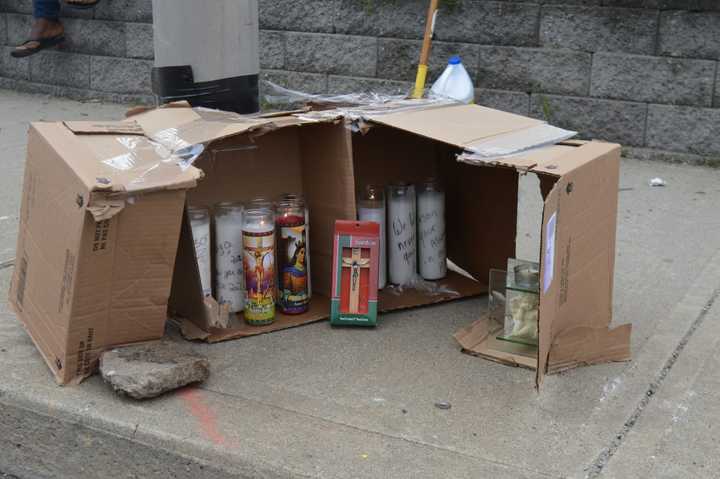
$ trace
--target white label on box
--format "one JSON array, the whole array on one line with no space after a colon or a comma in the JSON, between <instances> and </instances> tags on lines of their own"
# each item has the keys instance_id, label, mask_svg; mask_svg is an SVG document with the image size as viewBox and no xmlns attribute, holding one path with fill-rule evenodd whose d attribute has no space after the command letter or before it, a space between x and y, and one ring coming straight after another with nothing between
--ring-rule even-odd
<instances>
[{"instance_id":1,"label":"white label on box","mask_svg":"<svg viewBox=\"0 0 720 479\"><path fill-rule=\"evenodd\" d=\"M552 282L554 274L555 247L556 223L557 211L550 218L546 226L546 240L543 259L544 268L543 283L543 294L546 294Z\"/></svg>"}]
</instances>

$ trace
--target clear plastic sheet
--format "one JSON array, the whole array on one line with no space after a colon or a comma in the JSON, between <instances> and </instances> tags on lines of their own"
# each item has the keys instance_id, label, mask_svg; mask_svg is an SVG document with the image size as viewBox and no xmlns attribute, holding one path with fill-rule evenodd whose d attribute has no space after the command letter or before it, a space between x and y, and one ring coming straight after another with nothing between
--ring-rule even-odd
<instances>
[{"instance_id":1,"label":"clear plastic sheet","mask_svg":"<svg viewBox=\"0 0 720 479\"><path fill-rule=\"evenodd\" d=\"M352 122L356 122L370 116L424 109L434 106L444 106L461 103L445 98L410 99L408 94L387 94L371 92L331 95L309 94L285 88L269 81L263 81L263 99L265 104L274 108L299 109L309 106L309 111L296 115L300 118L310 120L324 120L343 117Z\"/></svg>"},{"instance_id":2,"label":"clear plastic sheet","mask_svg":"<svg viewBox=\"0 0 720 479\"><path fill-rule=\"evenodd\" d=\"M457 291L442 285L438 282L425 280L418 275L409 282L403 285L388 285L385 290L395 295L401 295L408 289L420 291L431 296L450 296L459 297L462 295Z\"/></svg>"}]
</instances>

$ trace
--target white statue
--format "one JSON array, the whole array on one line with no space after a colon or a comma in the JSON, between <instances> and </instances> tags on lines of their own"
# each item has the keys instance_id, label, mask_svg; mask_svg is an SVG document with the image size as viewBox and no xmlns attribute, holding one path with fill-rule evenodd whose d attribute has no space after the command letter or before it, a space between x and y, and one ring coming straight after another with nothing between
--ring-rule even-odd
<instances>
[{"instance_id":1,"label":"white statue","mask_svg":"<svg viewBox=\"0 0 720 479\"><path fill-rule=\"evenodd\" d=\"M538 340L538 318L539 296L533 294L523 293L518 293L518 295L510 301L510 312L513 322L512 332L508 335L516 338L529 340L535 342Z\"/></svg>"}]
</instances>

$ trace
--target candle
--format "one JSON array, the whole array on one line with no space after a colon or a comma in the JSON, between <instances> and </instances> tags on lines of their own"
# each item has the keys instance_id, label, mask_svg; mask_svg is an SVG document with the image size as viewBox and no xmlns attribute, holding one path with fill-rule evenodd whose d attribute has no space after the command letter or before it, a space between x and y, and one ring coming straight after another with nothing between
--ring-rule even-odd
<instances>
[{"instance_id":1,"label":"candle","mask_svg":"<svg viewBox=\"0 0 720 479\"><path fill-rule=\"evenodd\" d=\"M386 205L384 192L380 187L373 185L368 185L361 194L358 209L358 219L361 221L371 221L379 224L380 228L379 267L379 275L378 288L383 289L387 284L386 233Z\"/></svg>"},{"instance_id":2,"label":"candle","mask_svg":"<svg viewBox=\"0 0 720 479\"><path fill-rule=\"evenodd\" d=\"M246 322L252 325L263 325L272 323L275 318L275 298L276 282L275 259L275 231L274 216L271 210L263 208L250 208L243 214L243 266L245 274L246 301L244 315Z\"/></svg>"},{"instance_id":3,"label":"candle","mask_svg":"<svg viewBox=\"0 0 720 479\"><path fill-rule=\"evenodd\" d=\"M296 200L301 201L304 205L305 226L306 238L306 257L307 279L307 292L308 298L312 298L312 289L311 256L310 241L311 237L310 230L310 218L309 209L302 195L290 193L281 194L281 200Z\"/></svg>"},{"instance_id":4,"label":"candle","mask_svg":"<svg viewBox=\"0 0 720 479\"><path fill-rule=\"evenodd\" d=\"M279 271L279 290L278 301L281 311L286 314L300 314L306 312L309 306L307 258L307 236L305 220L306 210L302 199L288 199L279 202L276 212L276 222L278 237L278 244L277 251Z\"/></svg>"},{"instance_id":5,"label":"candle","mask_svg":"<svg viewBox=\"0 0 720 479\"><path fill-rule=\"evenodd\" d=\"M416 225L416 200L414 186L404 183L392 184L388 189L388 237L389 277L390 282L397 285L405 285L414 281L417 275L417 248Z\"/></svg>"},{"instance_id":6,"label":"candle","mask_svg":"<svg viewBox=\"0 0 720 479\"><path fill-rule=\"evenodd\" d=\"M221 304L228 304L230 313L237 313L244 309L245 296L243 262L243 205L236 203L221 203L215 206L215 275L216 299Z\"/></svg>"},{"instance_id":7,"label":"candle","mask_svg":"<svg viewBox=\"0 0 720 479\"><path fill-rule=\"evenodd\" d=\"M204 296L212 296L212 291L211 271L210 248L210 216L207 208L201 207L189 207L188 210L192 232L201 284L202 290Z\"/></svg>"},{"instance_id":8,"label":"candle","mask_svg":"<svg viewBox=\"0 0 720 479\"><path fill-rule=\"evenodd\" d=\"M417 201L418 215L419 268L420 275L427 280L438 280L444 278L447 274L447 264L445 218L445 194L433 179L421 184L418 193Z\"/></svg>"}]
</instances>

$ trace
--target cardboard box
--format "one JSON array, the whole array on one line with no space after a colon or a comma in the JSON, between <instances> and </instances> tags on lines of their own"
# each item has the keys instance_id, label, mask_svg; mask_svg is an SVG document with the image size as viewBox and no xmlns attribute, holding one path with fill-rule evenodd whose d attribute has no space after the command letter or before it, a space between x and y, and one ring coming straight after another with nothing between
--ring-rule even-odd
<instances>
[{"instance_id":1,"label":"cardboard box","mask_svg":"<svg viewBox=\"0 0 720 479\"><path fill-rule=\"evenodd\" d=\"M581 364L629 358L629 325L610 331L619 156L620 146L598 142L572 142L504 159L469 165L461 154L481 142L532 129L543 122L477 106L456 105L369 115L360 129L349 129L341 116L319 120L302 116L255 118L179 105L135 114L125 122L107 125L59 123L32 125L16 269L10 293L14 307L61 383L88 376L102 350L122 343L154 339L160 336L166 303L172 315L184 318L183 331L189 337L213 342L273 331L327 318L330 310L333 228L336 219L355 220L355 191L368 182L384 184L394 180L419 181L431 175L440 178L447 191L447 246L449 258L478 281L453 272L440 283L442 294L410 290L402 294L379 292L379 312L431 304L485 293L489 268L503 268L508 257L514 257L519 174L532 173L539 175L545 204L542 247L551 252L542 257L542 274L550 278L541 300L539 358L495 353L486 347L481 321L457 337L466 350L500 361L537 368L538 382L546 372ZM186 195L188 204L210 206L221 201L246 201L257 195L271 196L286 192L303 193L310 209L313 298L309 312L298 316L280 316L271 326L251 327L235 316L229 328L218 328L228 313L211 298L203 298L189 223L181 212ZM112 259L101 260L91 255L97 237L111 243ZM61 204L59 213L45 206L51 202ZM202 151L192 167L186 162ZM69 197L75 209L66 206Z\"/></svg>"},{"instance_id":2,"label":"cardboard box","mask_svg":"<svg viewBox=\"0 0 720 479\"><path fill-rule=\"evenodd\" d=\"M94 371L100 352L112 346L160 338L164 333L166 310L176 253L186 189L195 185L200 173L193 169L183 170L165 165L158 166L153 154L145 155L152 147L135 122L104 123L67 122L63 123L35 123L30 126L14 275L10 286L9 301L60 383L78 382Z\"/></svg>"}]
</instances>

